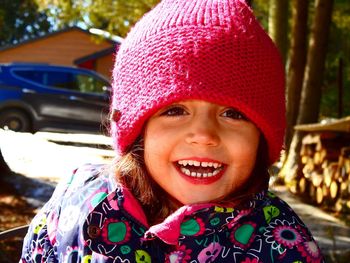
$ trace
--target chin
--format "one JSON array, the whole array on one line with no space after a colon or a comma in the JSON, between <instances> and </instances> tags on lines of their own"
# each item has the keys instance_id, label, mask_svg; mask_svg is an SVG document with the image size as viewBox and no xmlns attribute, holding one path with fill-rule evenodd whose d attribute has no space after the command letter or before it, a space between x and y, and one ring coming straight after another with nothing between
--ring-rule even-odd
<instances>
[{"instance_id":1,"label":"chin","mask_svg":"<svg viewBox=\"0 0 350 263\"><path fill-rule=\"evenodd\" d=\"M202 203L209 203L215 200L217 200L217 198L206 198L200 197L202 198L192 198L183 200L183 199L178 201L185 205L197 204Z\"/></svg>"}]
</instances>

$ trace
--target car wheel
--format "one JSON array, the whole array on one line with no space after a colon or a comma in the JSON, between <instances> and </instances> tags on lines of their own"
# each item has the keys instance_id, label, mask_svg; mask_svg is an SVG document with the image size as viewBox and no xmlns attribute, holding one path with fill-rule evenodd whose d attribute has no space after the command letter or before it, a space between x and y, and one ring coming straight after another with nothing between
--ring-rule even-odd
<instances>
[{"instance_id":1,"label":"car wheel","mask_svg":"<svg viewBox=\"0 0 350 263\"><path fill-rule=\"evenodd\" d=\"M30 119L28 115L22 111L18 110L7 110L5 111L0 113L0 128L5 129L6 131L6 129L18 132L31 132L31 123Z\"/></svg>"}]
</instances>

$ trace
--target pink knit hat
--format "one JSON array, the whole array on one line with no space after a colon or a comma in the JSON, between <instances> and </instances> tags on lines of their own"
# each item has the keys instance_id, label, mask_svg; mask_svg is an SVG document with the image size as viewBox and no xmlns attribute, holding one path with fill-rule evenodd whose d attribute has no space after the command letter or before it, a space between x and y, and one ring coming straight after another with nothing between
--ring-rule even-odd
<instances>
[{"instance_id":1,"label":"pink knit hat","mask_svg":"<svg viewBox=\"0 0 350 263\"><path fill-rule=\"evenodd\" d=\"M164 0L141 19L130 32L122 44L118 52L113 73L113 93L112 109L120 111L119 119L111 122L111 130L116 150L121 154L125 153L140 134L145 121L161 108L174 102L187 99L198 99L223 105L232 106L240 111L259 128L267 141L270 163L274 162L279 156L283 141L285 127L284 70L278 50L256 20L251 10L243 0Z\"/></svg>"}]
</instances>

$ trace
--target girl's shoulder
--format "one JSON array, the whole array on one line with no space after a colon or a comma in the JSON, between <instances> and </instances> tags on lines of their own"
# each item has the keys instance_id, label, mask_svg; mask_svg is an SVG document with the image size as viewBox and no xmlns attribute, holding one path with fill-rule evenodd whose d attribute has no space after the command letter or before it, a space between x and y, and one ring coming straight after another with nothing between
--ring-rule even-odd
<instances>
[{"instance_id":1,"label":"girl's shoulder","mask_svg":"<svg viewBox=\"0 0 350 263\"><path fill-rule=\"evenodd\" d=\"M269 223L273 220L291 220L299 224L300 223L304 225L299 217L293 209L289 205L289 204L282 199L277 195L271 191L263 191L255 196L253 200L253 205L255 212L259 213L263 215L267 223Z\"/></svg>"},{"instance_id":2,"label":"girl's shoulder","mask_svg":"<svg viewBox=\"0 0 350 263\"><path fill-rule=\"evenodd\" d=\"M111 167L103 164L85 164L78 168L73 171L67 176L63 177L57 186L53 195L53 197L58 196L65 197L69 197L76 194L82 194L86 191L90 189L94 189L103 188L111 192L116 186Z\"/></svg>"},{"instance_id":3,"label":"girl's shoulder","mask_svg":"<svg viewBox=\"0 0 350 263\"><path fill-rule=\"evenodd\" d=\"M100 181L107 182L110 175L109 172L109 167L105 165L101 164L85 164L78 168L73 171L71 175L66 178L65 183L71 188L78 188L89 184L92 182Z\"/></svg>"},{"instance_id":4,"label":"girl's shoulder","mask_svg":"<svg viewBox=\"0 0 350 263\"><path fill-rule=\"evenodd\" d=\"M94 165L88 164L80 167L67 176L63 177L56 187L52 196L48 202L44 205L33 219L23 244L23 258L31 258L35 250L35 256L38 253L43 256L42 262L50 261L48 257L45 261L44 254L53 257L58 253L60 253L68 247L72 248L79 245L81 228L86 217L100 201L110 193L114 187L113 183L108 179L113 175L107 171L109 168L104 165Z\"/></svg>"},{"instance_id":5,"label":"girl's shoulder","mask_svg":"<svg viewBox=\"0 0 350 263\"><path fill-rule=\"evenodd\" d=\"M56 187L52 196L43 208L50 213L58 213L60 214L68 208L73 207L82 213L88 207L90 209L105 197L116 189L116 185L111 168L105 165L86 164L76 169L70 174L62 178Z\"/></svg>"}]
</instances>

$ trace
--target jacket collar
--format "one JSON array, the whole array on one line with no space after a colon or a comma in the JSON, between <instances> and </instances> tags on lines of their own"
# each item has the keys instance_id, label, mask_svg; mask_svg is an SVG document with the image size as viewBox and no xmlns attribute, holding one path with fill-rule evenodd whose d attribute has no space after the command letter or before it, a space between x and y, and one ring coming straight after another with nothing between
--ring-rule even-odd
<instances>
[{"instance_id":1,"label":"jacket collar","mask_svg":"<svg viewBox=\"0 0 350 263\"><path fill-rule=\"evenodd\" d=\"M246 207L240 211L232 208L224 208L211 203L207 204L187 205L180 208L161 223L153 226L149 227L146 217L141 206L128 189L118 184L115 191L111 193L104 199L90 212L85 221L83 228L83 238L92 250L107 256L114 257L116 250L120 251L125 246L137 249L142 242L158 238L165 243L172 245L177 245L181 236L199 236L204 234L208 229L207 225L208 221L200 218L210 218L210 214L220 214L220 216L227 219L221 220L221 222L235 221L234 218L239 218L241 213L247 213L256 205L255 201L251 202ZM264 199L265 192L258 194L255 198L256 201ZM224 225L217 225L216 228L222 228ZM213 228L214 223L209 227ZM216 231L212 229L209 231Z\"/></svg>"},{"instance_id":2,"label":"jacket collar","mask_svg":"<svg viewBox=\"0 0 350 263\"><path fill-rule=\"evenodd\" d=\"M186 217L194 214L199 211L203 211L208 208L214 206L211 204L200 204L196 205L187 206L187 205L180 208L175 212L165 219L163 222L153 226L147 231L145 235L148 239L156 236L164 242L171 245L177 245L181 232L182 223L186 221Z\"/></svg>"}]
</instances>

